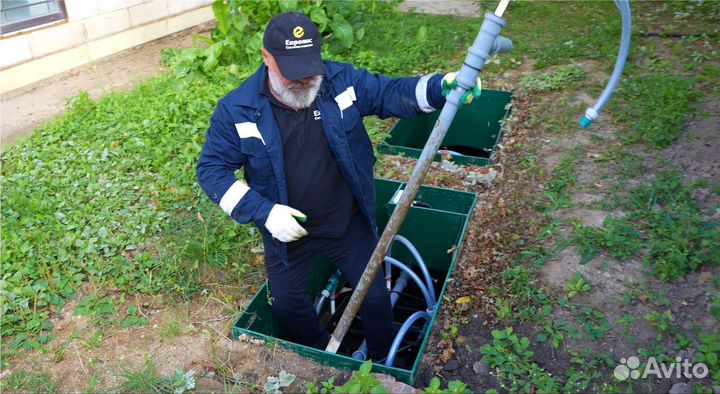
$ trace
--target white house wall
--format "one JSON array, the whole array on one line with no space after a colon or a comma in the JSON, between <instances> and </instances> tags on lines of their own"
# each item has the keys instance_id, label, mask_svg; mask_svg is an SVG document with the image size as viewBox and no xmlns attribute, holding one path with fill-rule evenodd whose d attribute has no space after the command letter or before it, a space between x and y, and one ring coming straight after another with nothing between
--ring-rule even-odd
<instances>
[{"instance_id":1,"label":"white house wall","mask_svg":"<svg viewBox=\"0 0 720 394\"><path fill-rule=\"evenodd\" d=\"M214 19L210 5L214 0L65 0L67 19L42 27L9 34L0 38L0 92L7 92L104 57Z\"/></svg>"}]
</instances>

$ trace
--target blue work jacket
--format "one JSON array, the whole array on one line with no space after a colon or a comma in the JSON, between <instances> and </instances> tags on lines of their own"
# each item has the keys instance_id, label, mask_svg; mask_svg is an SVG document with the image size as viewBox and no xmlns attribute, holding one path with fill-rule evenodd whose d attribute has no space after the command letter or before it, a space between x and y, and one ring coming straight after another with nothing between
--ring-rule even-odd
<instances>
[{"instance_id":1,"label":"blue work jacket","mask_svg":"<svg viewBox=\"0 0 720 394\"><path fill-rule=\"evenodd\" d=\"M271 209L276 203L288 205L288 195L285 178L282 141L269 99L262 93L267 74L267 67L263 64L257 72L219 102L214 112L197 168L199 184L210 198L239 223L255 222L265 241L266 253L277 254L287 265L287 251L286 244L274 239L264 225ZM373 166L376 160L369 137L362 122L362 116L375 115L381 118L394 117L409 118L440 108L444 103L440 85L441 75L393 79L363 70L357 70L352 65L326 61L326 72L317 97L317 106L321 114L325 137L344 177L369 226L377 236ZM244 178L249 188L236 179L235 172L244 167Z\"/></svg>"}]
</instances>

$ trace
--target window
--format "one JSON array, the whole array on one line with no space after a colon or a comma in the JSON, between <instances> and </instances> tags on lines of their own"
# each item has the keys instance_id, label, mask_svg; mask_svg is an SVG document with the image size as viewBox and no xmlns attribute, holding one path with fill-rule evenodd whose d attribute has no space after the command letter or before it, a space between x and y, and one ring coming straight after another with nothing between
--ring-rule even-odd
<instances>
[{"instance_id":1,"label":"window","mask_svg":"<svg viewBox=\"0 0 720 394\"><path fill-rule=\"evenodd\" d=\"M1 27L0 34L4 34L65 19L66 13L63 0L0 0Z\"/></svg>"}]
</instances>

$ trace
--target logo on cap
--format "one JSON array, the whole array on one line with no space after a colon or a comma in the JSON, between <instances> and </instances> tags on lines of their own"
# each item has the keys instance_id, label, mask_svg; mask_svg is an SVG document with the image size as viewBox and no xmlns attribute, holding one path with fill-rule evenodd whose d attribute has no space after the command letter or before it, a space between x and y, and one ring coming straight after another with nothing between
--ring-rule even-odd
<instances>
[{"instance_id":1,"label":"logo on cap","mask_svg":"<svg viewBox=\"0 0 720 394\"><path fill-rule=\"evenodd\" d=\"M300 26L296 26L293 30L293 34L295 38L300 38L304 36L304 29Z\"/></svg>"}]
</instances>

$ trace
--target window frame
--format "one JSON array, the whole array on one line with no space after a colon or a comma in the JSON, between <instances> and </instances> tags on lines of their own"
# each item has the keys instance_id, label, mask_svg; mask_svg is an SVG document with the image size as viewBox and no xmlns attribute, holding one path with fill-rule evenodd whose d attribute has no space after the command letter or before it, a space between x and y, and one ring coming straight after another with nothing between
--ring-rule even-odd
<instances>
[{"instance_id":1,"label":"window frame","mask_svg":"<svg viewBox=\"0 0 720 394\"><path fill-rule=\"evenodd\" d=\"M0 35L4 35L48 24L53 22L60 21L67 19L67 13L64 0L45 0L34 3L15 6L8 8L3 8L2 11L29 7L41 4L55 3L58 4L58 11L52 13L39 16L32 18L10 23L4 24L0 26Z\"/></svg>"}]
</instances>

